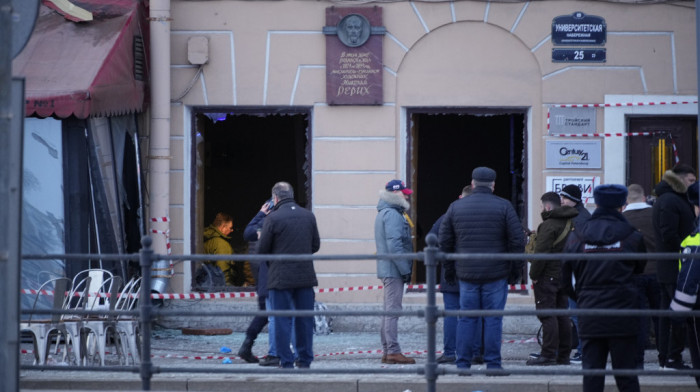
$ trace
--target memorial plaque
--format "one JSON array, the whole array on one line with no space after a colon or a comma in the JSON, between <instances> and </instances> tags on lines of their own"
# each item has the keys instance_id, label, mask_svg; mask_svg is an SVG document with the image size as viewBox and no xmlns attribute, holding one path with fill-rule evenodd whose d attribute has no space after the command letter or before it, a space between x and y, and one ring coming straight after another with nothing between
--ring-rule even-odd
<instances>
[{"instance_id":1,"label":"memorial plaque","mask_svg":"<svg viewBox=\"0 0 700 392\"><path fill-rule=\"evenodd\" d=\"M382 9L376 6L371 8L363 7L350 7L344 8L332 7L326 8L326 25L323 29L326 39L326 100L329 105L383 105L383 63L382 59L383 37L385 30L382 26Z\"/></svg>"}]
</instances>

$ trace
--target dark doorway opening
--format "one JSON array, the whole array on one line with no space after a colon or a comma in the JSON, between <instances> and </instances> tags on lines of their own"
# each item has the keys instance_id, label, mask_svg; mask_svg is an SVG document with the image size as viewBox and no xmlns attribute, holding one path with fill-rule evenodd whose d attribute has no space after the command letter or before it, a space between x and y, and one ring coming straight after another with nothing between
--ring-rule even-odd
<instances>
[{"instance_id":1,"label":"dark doorway opening","mask_svg":"<svg viewBox=\"0 0 700 392\"><path fill-rule=\"evenodd\" d=\"M660 180L664 172L671 169L676 163L683 163L693 166L697 173L697 117L693 116L673 117L627 117L628 129L632 135L627 138L627 184L635 183L642 186L647 195L652 195L653 188Z\"/></svg>"},{"instance_id":2,"label":"dark doorway opening","mask_svg":"<svg viewBox=\"0 0 700 392\"><path fill-rule=\"evenodd\" d=\"M228 213L233 219L233 228L231 244L236 254L248 253L247 245L242 236L245 227L270 197L271 188L276 182L287 181L293 186L296 203L311 208L311 198L310 109L291 109L285 110L263 109L227 110L206 108L197 110L194 118L197 143L193 143L197 180L192 186L192 191L195 196L192 220L195 226L192 248L202 252L202 230L211 223L218 212Z\"/></svg>"},{"instance_id":3,"label":"dark doorway opening","mask_svg":"<svg viewBox=\"0 0 700 392\"><path fill-rule=\"evenodd\" d=\"M489 166L498 172L495 194L510 201L525 225L525 191L523 184L526 170L524 157L526 113L525 109L492 110L480 109L429 110L415 109L409 112L411 127L409 131L409 160L410 185L415 192L412 217L416 223L416 249L421 250L425 247L425 237L434 223L460 195L464 186L470 184L472 170L479 166ZM414 269L416 282L425 282L425 269L422 262L417 262Z\"/></svg>"}]
</instances>

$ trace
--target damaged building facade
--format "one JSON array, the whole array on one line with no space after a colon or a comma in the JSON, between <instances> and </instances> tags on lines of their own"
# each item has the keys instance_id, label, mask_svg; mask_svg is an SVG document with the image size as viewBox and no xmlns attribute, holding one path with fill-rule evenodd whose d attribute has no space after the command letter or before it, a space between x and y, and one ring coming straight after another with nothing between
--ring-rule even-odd
<instances>
[{"instance_id":1,"label":"damaged building facade","mask_svg":"<svg viewBox=\"0 0 700 392\"><path fill-rule=\"evenodd\" d=\"M174 253L201 253L201 232L218 210L228 211L234 218L235 238L266 200L275 181L288 180L295 188L297 201L315 212L322 239L321 254L374 254L373 224L379 191L391 178L402 178L414 191L411 200L416 248L422 249L427 231L469 181L472 168L484 165L497 169L496 194L512 201L525 226L534 229L539 222L539 195L572 182L581 186L589 208L593 208L591 187L603 183L641 183L649 193L662 172L677 161L696 165L697 90L694 4L690 2L639 4L603 1L491 2L472 1L418 2L403 1L367 3L318 1L171 1L171 97L177 98L171 107L170 239ZM316 261L320 289L377 285L374 260ZM381 290L318 294L320 300L330 302L368 302L380 300ZM170 288L178 292L191 289L191 263L177 264ZM416 264L414 283L424 282L422 265ZM239 239L238 251L245 252L245 244Z\"/></svg>"},{"instance_id":2,"label":"damaged building facade","mask_svg":"<svg viewBox=\"0 0 700 392\"><path fill-rule=\"evenodd\" d=\"M373 230L379 191L391 178L403 179L412 190L411 207L416 249L422 250L428 230L469 182L472 168L488 165L498 171L495 193L511 201L526 228L535 229L540 220L540 194L572 183L581 186L587 206L593 209L592 188L599 183L642 184L649 194L663 172L677 162L697 165L697 70L694 2L686 1L639 4L623 1L429 1L336 2L332 1L233 1L151 0L149 4L150 47L165 50L148 58L151 89L138 139L143 175L145 232L152 235L156 253L182 255L203 253L202 234L218 212L227 212L234 218L233 246L236 253L248 252L241 232L267 199L275 181L291 182L298 203L315 212L322 240L321 254L372 254L376 251ZM375 260L316 261L320 289L377 286ZM192 292L196 262L183 261L161 270L157 291L175 293ZM357 290L350 293L319 293L316 298L327 303L376 302L382 298L380 290ZM425 282L424 266L415 262L414 283ZM408 300L422 301L423 296L415 293Z\"/></svg>"}]
</instances>

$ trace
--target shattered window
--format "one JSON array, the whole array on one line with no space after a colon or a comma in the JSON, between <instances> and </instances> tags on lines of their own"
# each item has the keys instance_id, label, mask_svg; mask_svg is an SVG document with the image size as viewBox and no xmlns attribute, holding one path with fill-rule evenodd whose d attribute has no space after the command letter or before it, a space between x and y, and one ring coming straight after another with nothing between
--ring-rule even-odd
<instances>
[{"instance_id":1,"label":"shattered window","mask_svg":"<svg viewBox=\"0 0 700 392\"><path fill-rule=\"evenodd\" d=\"M61 121L49 118L45 119L26 118L24 127L22 213L21 229L22 233L22 254L65 254L64 233L63 161ZM47 280L64 275L64 260L23 260L21 270L21 289L37 289ZM34 297L30 295L22 295L22 308L28 309L33 306ZM40 298L37 307L51 307L50 297Z\"/></svg>"}]
</instances>

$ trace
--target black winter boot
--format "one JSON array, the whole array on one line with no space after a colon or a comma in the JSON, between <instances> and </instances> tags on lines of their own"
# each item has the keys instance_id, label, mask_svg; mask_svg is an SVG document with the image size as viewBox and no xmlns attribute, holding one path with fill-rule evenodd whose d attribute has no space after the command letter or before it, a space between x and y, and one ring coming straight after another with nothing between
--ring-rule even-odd
<instances>
[{"instance_id":1,"label":"black winter boot","mask_svg":"<svg viewBox=\"0 0 700 392\"><path fill-rule=\"evenodd\" d=\"M252 354L252 347L254 343L254 338L247 336L243 343L238 352L238 356L242 359L249 363L259 363L259 359Z\"/></svg>"}]
</instances>

